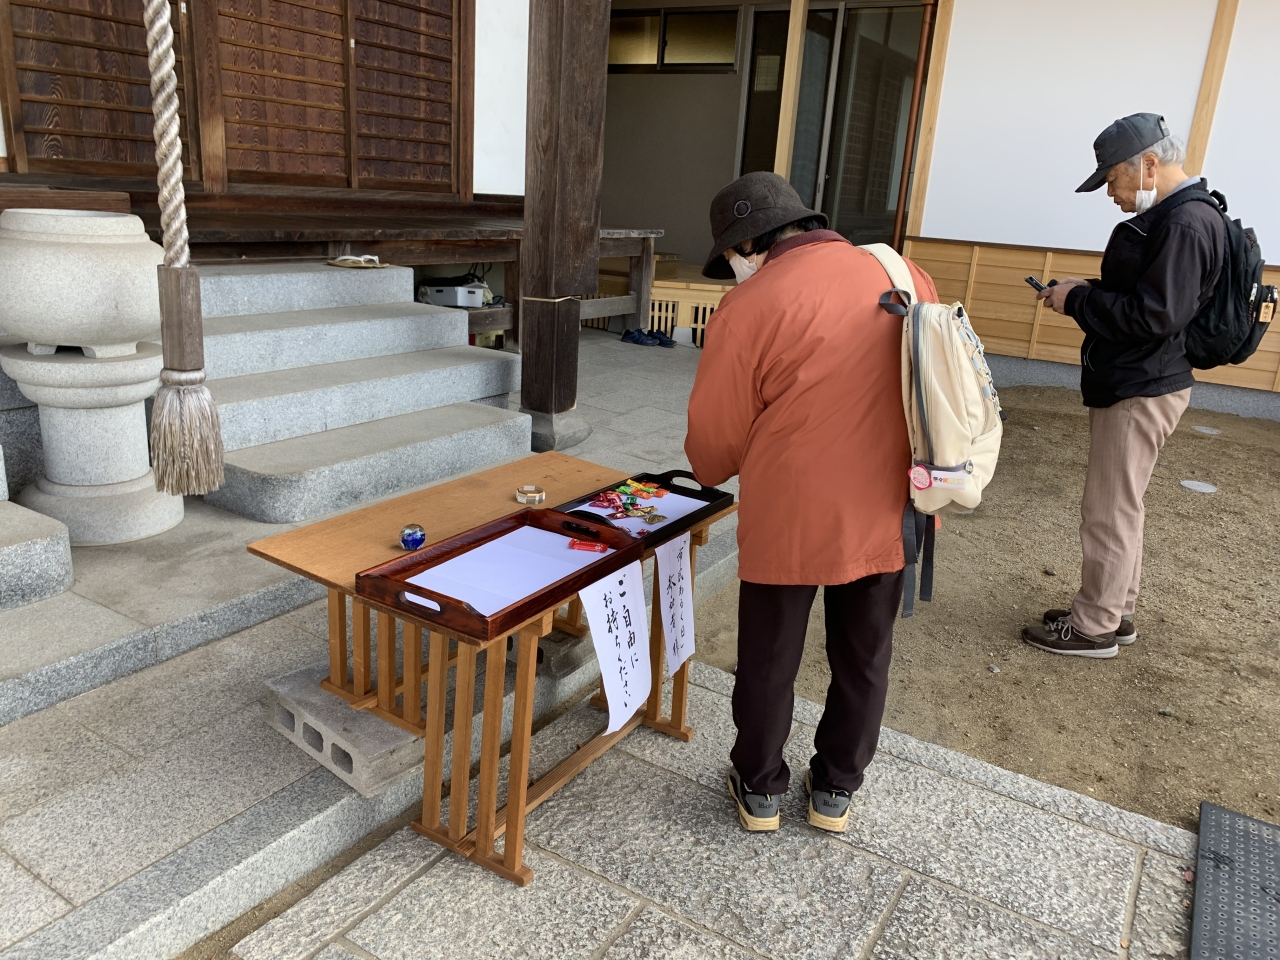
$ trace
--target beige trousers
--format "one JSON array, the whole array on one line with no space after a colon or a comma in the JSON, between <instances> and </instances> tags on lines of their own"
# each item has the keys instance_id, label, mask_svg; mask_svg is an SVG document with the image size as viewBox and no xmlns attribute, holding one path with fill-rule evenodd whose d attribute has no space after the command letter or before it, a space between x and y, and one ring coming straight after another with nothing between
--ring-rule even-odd
<instances>
[{"instance_id":1,"label":"beige trousers","mask_svg":"<svg viewBox=\"0 0 1280 960\"><path fill-rule=\"evenodd\" d=\"M1080 534L1083 557L1081 586L1072 603L1070 617L1072 625L1088 635L1097 636L1117 630L1122 615L1132 615L1138 597L1143 554L1144 498L1159 452L1189 404L1190 388L1160 397L1138 397L1122 400L1108 408L1089 408L1090 449L1081 516Z\"/></svg>"}]
</instances>

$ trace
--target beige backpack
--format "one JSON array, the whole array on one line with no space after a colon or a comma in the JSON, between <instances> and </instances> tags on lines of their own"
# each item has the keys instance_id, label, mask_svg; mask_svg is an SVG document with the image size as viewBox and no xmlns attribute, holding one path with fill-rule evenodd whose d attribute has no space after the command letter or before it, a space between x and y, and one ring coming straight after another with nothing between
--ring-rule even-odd
<instances>
[{"instance_id":1,"label":"beige backpack","mask_svg":"<svg viewBox=\"0 0 1280 960\"><path fill-rule=\"evenodd\" d=\"M903 402L912 452L912 466L907 477L911 499L903 525L908 565L923 552L925 560L921 575L921 599L931 599L933 522L925 521L927 516L971 511L980 504L982 493L995 471L1002 435L1002 411L982 346L961 304L918 303L912 275L901 256L884 243L862 246L882 264L893 286L879 300L888 312L903 317L902 366ZM910 616L914 571L910 571L903 616Z\"/></svg>"}]
</instances>

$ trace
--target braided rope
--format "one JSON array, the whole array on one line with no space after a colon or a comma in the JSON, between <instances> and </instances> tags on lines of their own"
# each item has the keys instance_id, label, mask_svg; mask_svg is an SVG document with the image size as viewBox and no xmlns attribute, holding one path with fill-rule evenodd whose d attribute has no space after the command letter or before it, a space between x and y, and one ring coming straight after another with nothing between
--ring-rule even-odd
<instances>
[{"instance_id":1,"label":"braided rope","mask_svg":"<svg viewBox=\"0 0 1280 960\"><path fill-rule=\"evenodd\" d=\"M178 103L170 4L169 0L147 0L144 12L150 81L155 122L153 132L156 148L158 196L163 234L164 262L167 267L186 267L190 261L179 131Z\"/></svg>"}]
</instances>

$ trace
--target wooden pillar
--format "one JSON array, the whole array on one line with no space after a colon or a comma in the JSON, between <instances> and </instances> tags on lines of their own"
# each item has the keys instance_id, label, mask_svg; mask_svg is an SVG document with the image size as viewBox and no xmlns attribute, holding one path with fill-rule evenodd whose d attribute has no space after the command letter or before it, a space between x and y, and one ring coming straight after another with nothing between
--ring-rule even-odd
<instances>
[{"instance_id":1,"label":"wooden pillar","mask_svg":"<svg viewBox=\"0 0 1280 960\"><path fill-rule=\"evenodd\" d=\"M955 0L937 0L925 87L919 124L919 144L916 152L910 208L907 213L905 237L919 236L922 228L928 181L937 126L947 51L955 4Z\"/></svg>"},{"instance_id":2,"label":"wooden pillar","mask_svg":"<svg viewBox=\"0 0 1280 960\"><path fill-rule=\"evenodd\" d=\"M531 0L530 11L524 240L521 245L521 289L522 409L533 416L534 450L559 449L582 441L590 428L570 411L576 407L579 321L577 298L595 294L598 286L599 232L609 17L609 5L595 0Z\"/></svg>"},{"instance_id":3,"label":"wooden pillar","mask_svg":"<svg viewBox=\"0 0 1280 960\"><path fill-rule=\"evenodd\" d=\"M1193 177L1202 173L1214 116L1228 56L1237 13L1239 0L1218 0L1216 13L1191 127L1187 140L1185 171Z\"/></svg>"},{"instance_id":4,"label":"wooden pillar","mask_svg":"<svg viewBox=\"0 0 1280 960\"><path fill-rule=\"evenodd\" d=\"M193 135L198 128L202 179L205 193L225 193L228 184L226 157L225 128L218 25L218 11L214 2L195 2L192 6L192 55L184 64L184 74L195 81L195 112L198 116L198 123L193 124L188 115L189 131ZM192 101L188 90L187 110L192 111Z\"/></svg>"},{"instance_id":5,"label":"wooden pillar","mask_svg":"<svg viewBox=\"0 0 1280 960\"><path fill-rule=\"evenodd\" d=\"M15 57L15 44L12 31L11 12L8 0L0 0L0 116L4 124L4 138L7 144L9 165L12 172L26 174L28 170L25 136Z\"/></svg>"},{"instance_id":6,"label":"wooden pillar","mask_svg":"<svg viewBox=\"0 0 1280 960\"><path fill-rule=\"evenodd\" d=\"M804 44L807 27L808 0L792 0L791 4L781 92L781 98L774 172L789 180L791 166L803 61Z\"/></svg>"},{"instance_id":7,"label":"wooden pillar","mask_svg":"<svg viewBox=\"0 0 1280 960\"><path fill-rule=\"evenodd\" d=\"M905 212L908 199L910 178L914 160L914 153L924 75L934 8L934 4L924 5L917 57L917 61L909 110L907 131L905 140L894 225L891 243L895 249L902 251Z\"/></svg>"},{"instance_id":8,"label":"wooden pillar","mask_svg":"<svg viewBox=\"0 0 1280 960\"><path fill-rule=\"evenodd\" d=\"M646 237L641 239L641 249L639 255L631 258L629 276L629 292L636 297L636 313L625 321L627 329L639 328L646 331L650 325L651 297L655 271L655 241L653 237Z\"/></svg>"}]
</instances>

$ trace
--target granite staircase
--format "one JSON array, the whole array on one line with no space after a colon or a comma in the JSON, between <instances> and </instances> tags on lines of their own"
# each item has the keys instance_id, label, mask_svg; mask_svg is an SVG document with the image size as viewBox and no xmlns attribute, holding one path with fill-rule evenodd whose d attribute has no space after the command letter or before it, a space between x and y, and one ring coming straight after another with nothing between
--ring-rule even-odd
<instances>
[{"instance_id":1,"label":"granite staircase","mask_svg":"<svg viewBox=\"0 0 1280 960\"><path fill-rule=\"evenodd\" d=\"M530 417L507 410L507 395L519 389L520 363L515 354L469 346L466 312L413 302L413 271L403 267L367 270L333 268L322 263L202 265L201 285L208 385L220 411L226 455L226 484L204 498L212 504L259 521L278 523L304 520L530 452Z\"/></svg>"}]
</instances>

